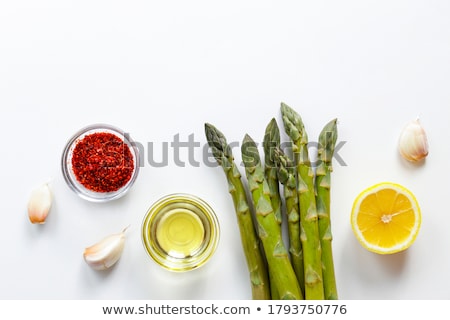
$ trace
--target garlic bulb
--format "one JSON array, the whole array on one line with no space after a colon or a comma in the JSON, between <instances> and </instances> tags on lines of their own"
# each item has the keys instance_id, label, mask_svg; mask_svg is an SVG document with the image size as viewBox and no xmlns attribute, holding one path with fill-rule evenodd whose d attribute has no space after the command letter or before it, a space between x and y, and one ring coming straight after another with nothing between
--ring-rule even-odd
<instances>
[{"instance_id":1,"label":"garlic bulb","mask_svg":"<svg viewBox=\"0 0 450 320\"><path fill-rule=\"evenodd\" d=\"M52 193L48 184L46 183L39 186L32 190L28 203L28 214L30 222L34 224L44 224L50 210L52 202Z\"/></svg>"},{"instance_id":2,"label":"garlic bulb","mask_svg":"<svg viewBox=\"0 0 450 320\"><path fill-rule=\"evenodd\" d=\"M405 126L400 136L399 143L399 150L402 157L409 161L416 162L421 160L425 158L428 154L428 142L426 133L424 129L420 123L418 119L412 121Z\"/></svg>"},{"instance_id":3,"label":"garlic bulb","mask_svg":"<svg viewBox=\"0 0 450 320\"><path fill-rule=\"evenodd\" d=\"M125 240L125 232L128 227L121 232L116 234L109 235L97 243L85 249L83 256L86 263L96 270L104 270L109 268L117 262L121 256L124 248Z\"/></svg>"}]
</instances>

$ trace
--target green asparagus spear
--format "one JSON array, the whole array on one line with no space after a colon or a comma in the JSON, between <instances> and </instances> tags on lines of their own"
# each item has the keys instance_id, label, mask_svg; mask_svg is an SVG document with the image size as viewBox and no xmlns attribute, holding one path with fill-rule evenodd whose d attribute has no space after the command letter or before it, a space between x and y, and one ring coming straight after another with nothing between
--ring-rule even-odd
<instances>
[{"instance_id":1,"label":"green asparagus spear","mask_svg":"<svg viewBox=\"0 0 450 320\"><path fill-rule=\"evenodd\" d=\"M249 187L252 195L253 203L255 208L258 227L258 233L263 245L264 250L268 264L269 271L273 277L274 283L278 291L279 299L303 299L297 280L281 235L281 229L277 223L271 203L269 187L264 175L264 170L260 158L256 144L247 134L241 147L242 159L244 164Z\"/></svg>"},{"instance_id":2,"label":"green asparagus spear","mask_svg":"<svg viewBox=\"0 0 450 320\"><path fill-rule=\"evenodd\" d=\"M278 126L274 117L267 125L263 141L265 160L264 171L267 182L269 186L271 203L274 210L275 217L280 227L282 222L281 207L281 200L279 188L279 184L276 165L274 157L274 150L280 146L280 134ZM272 299L275 300L279 299L278 291L274 283L273 272L269 271L269 279L271 286L271 291Z\"/></svg>"},{"instance_id":3,"label":"green asparagus spear","mask_svg":"<svg viewBox=\"0 0 450 320\"><path fill-rule=\"evenodd\" d=\"M260 247L260 241L255 228L256 223L254 221L247 198L247 194L242 181L240 173L234 161L231 149L226 140L225 136L216 128L212 124L205 123L205 131L208 143L216 160L222 167L227 179L229 187L229 191L233 200L236 215L240 232L241 240L250 276L252 292L252 298L256 300L269 300L271 297L266 262Z\"/></svg>"},{"instance_id":4,"label":"green asparagus spear","mask_svg":"<svg viewBox=\"0 0 450 320\"><path fill-rule=\"evenodd\" d=\"M269 186L271 202L277 222L281 225L282 221L281 206L281 198L280 194L278 176L274 153L276 149L280 147L280 133L279 128L275 119L273 118L269 123L266 129L264 138L263 143L265 159L265 167L264 165L265 178L267 181Z\"/></svg>"},{"instance_id":5,"label":"green asparagus spear","mask_svg":"<svg viewBox=\"0 0 450 320\"><path fill-rule=\"evenodd\" d=\"M327 124L320 133L318 151L318 165L316 171L316 199L318 215L319 232L322 251L323 280L324 284L325 299L332 300L338 299L332 249L332 236L330 218L330 194L332 163L332 159L337 138L337 120L335 119Z\"/></svg>"},{"instance_id":6,"label":"green asparagus spear","mask_svg":"<svg viewBox=\"0 0 450 320\"><path fill-rule=\"evenodd\" d=\"M282 102L281 107L282 117L286 133L292 139L297 171L297 191L299 200L300 212L301 238L304 260L305 286L305 298L309 300L324 300L324 294L322 272L321 249L319 237L317 208L316 207L314 180L314 173L310 161L308 151L308 139L306 131L300 115L287 105Z\"/></svg>"},{"instance_id":7,"label":"green asparagus spear","mask_svg":"<svg viewBox=\"0 0 450 320\"><path fill-rule=\"evenodd\" d=\"M284 185L283 192L284 197L288 223L289 247L289 252L291 257L291 261L303 294L305 289L304 280L303 254L300 237L300 223L299 206L297 192L296 169L292 160L279 148L275 150L275 154L278 170L278 175L280 183Z\"/></svg>"}]
</instances>

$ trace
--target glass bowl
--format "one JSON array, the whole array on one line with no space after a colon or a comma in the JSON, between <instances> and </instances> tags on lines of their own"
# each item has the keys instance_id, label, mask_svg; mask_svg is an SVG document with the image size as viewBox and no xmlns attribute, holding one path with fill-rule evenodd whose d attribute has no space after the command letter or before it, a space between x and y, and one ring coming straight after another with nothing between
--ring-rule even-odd
<instances>
[{"instance_id":1,"label":"glass bowl","mask_svg":"<svg viewBox=\"0 0 450 320\"><path fill-rule=\"evenodd\" d=\"M204 265L213 255L218 245L220 230L218 220L212 208L204 200L192 195L179 193L166 196L155 202L146 213L142 225L142 239L145 250L154 261L166 269L172 271L180 272L192 270Z\"/></svg>"},{"instance_id":2,"label":"glass bowl","mask_svg":"<svg viewBox=\"0 0 450 320\"><path fill-rule=\"evenodd\" d=\"M62 158L62 171L64 178L68 185L77 195L86 200L94 202L104 202L120 198L128 192L137 178L140 166L139 161L139 152L129 135L122 130L107 124L94 124L81 129L70 138L63 151ZM112 149L115 144L127 148L120 152L129 159L132 159L131 168L127 166L121 166L124 175L126 171L126 177L121 177L117 175L103 173L110 169L114 171L114 165L110 165L110 161L114 161L116 156L121 154L116 149ZM94 136L103 138L97 145L92 142ZM74 157L83 162L75 165L72 161ZM77 146L81 147L80 142L85 148L80 152ZM98 171L90 171L93 165Z\"/></svg>"}]
</instances>

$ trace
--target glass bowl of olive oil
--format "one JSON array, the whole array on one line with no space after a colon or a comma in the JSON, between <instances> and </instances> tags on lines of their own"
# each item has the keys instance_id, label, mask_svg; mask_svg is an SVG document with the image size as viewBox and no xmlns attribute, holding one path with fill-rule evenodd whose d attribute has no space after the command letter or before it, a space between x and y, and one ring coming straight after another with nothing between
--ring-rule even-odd
<instances>
[{"instance_id":1,"label":"glass bowl of olive oil","mask_svg":"<svg viewBox=\"0 0 450 320\"><path fill-rule=\"evenodd\" d=\"M153 260L161 266L171 271L177 271L179 272L193 270L203 265L209 260L216 250L218 244L220 231L218 219L213 210L204 200L193 195L192 194L172 194L164 197L154 203L147 212L142 223L142 237L144 248Z\"/></svg>"}]
</instances>

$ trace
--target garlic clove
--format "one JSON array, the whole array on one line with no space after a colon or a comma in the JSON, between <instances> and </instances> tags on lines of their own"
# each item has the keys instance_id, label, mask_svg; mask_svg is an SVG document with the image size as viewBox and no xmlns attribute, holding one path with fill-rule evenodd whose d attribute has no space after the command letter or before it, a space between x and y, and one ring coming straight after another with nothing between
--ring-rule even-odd
<instances>
[{"instance_id":1,"label":"garlic clove","mask_svg":"<svg viewBox=\"0 0 450 320\"><path fill-rule=\"evenodd\" d=\"M28 203L27 210L28 208L28 214L30 222L34 224L44 224L50 210L52 202L52 193L48 184L46 183L39 186L32 190Z\"/></svg>"},{"instance_id":2,"label":"garlic clove","mask_svg":"<svg viewBox=\"0 0 450 320\"><path fill-rule=\"evenodd\" d=\"M124 248L125 242L125 232L128 228L127 226L122 232L115 234L110 235L104 238L100 241L93 245L85 249L83 255L85 262L95 270L103 270L107 269L111 267L118 261L122 254Z\"/></svg>"},{"instance_id":3,"label":"garlic clove","mask_svg":"<svg viewBox=\"0 0 450 320\"><path fill-rule=\"evenodd\" d=\"M401 133L399 140L399 151L402 157L409 161L413 162L417 162L427 157L429 150L428 141L426 133L424 129L420 123L418 119L410 122L404 127Z\"/></svg>"}]
</instances>

